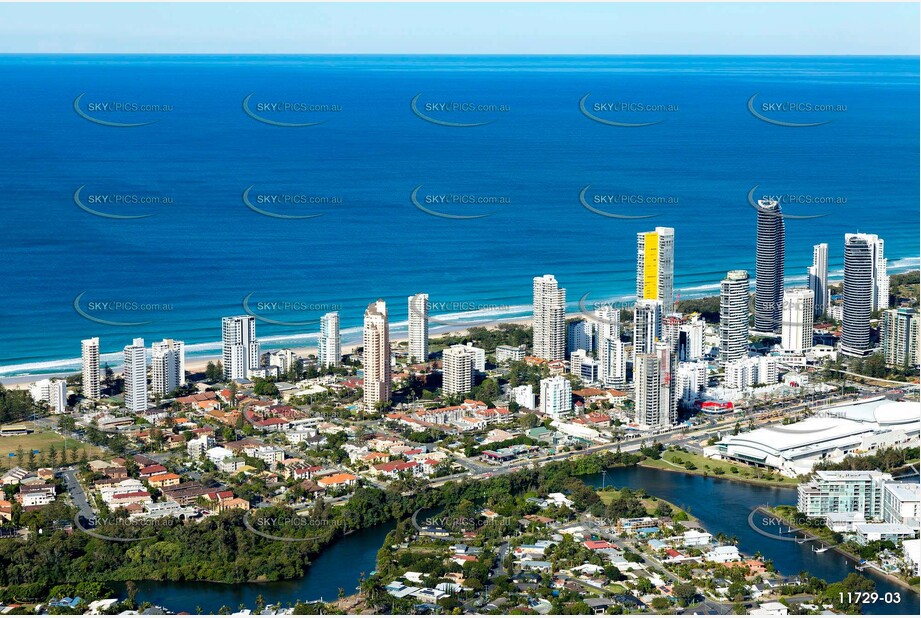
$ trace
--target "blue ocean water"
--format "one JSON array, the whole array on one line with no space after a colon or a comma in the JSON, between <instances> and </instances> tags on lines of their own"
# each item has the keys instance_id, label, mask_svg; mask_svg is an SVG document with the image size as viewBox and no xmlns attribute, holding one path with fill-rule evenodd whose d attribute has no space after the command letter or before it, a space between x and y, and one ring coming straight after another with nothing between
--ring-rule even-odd
<instances>
[{"instance_id":1,"label":"blue ocean water","mask_svg":"<svg viewBox=\"0 0 921 618\"><path fill-rule=\"evenodd\" d=\"M919 181L918 59L862 57L317 57L45 56L0 56L2 122L0 180L3 187L0 328L0 375L48 372L74 366L82 338L99 335L103 353L119 352L134 337L183 339L196 355L215 352L221 316L253 311L264 346L312 345L318 316L337 307L346 333L353 334L369 301L386 298L396 330L406 318L406 296L427 291L438 315L474 310L482 317L526 314L534 275L554 273L571 301L627 298L634 290L635 234L658 225L676 228L676 287L683 297L712 293L728 269L754 269L755 214L747 196L780 195L785 213L819 218L786 220L787 285L804 282L814 243L828 242L832 274L842 271L844 232L871 232L884 238L892 272L919 266ZM580 191L596 210L647 219L612 218L592 212L580 202ZM256 211L285 215L321 215L302 219L276 218ZM466 217L462 219L433 216L424 210ZM159 203L132 203L153 196Z\"/></svg>"}]
</instances>

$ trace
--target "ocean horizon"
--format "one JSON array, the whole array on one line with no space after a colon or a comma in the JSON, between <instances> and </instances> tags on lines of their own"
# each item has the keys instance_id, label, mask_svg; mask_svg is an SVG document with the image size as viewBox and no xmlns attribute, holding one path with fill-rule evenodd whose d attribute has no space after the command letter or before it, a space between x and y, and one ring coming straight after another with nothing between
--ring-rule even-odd
<instances>
[{"instance_id":1,"label":"ocean horizon","mask_svg":"<svg viewBox=\"0 0 921 618\"><path fill-rule=\"evenodd\" d=\"M251 312L264 349L314 346L320 314L339 310L344 344L359 334L364 307L377 298L387 299L395 338L405 329L408 295L427 291L433 304L433 331L529 316L532 277L548 273L558 277L574 316L584 302L628 302L635 289L636 233L660 226L675 227L675 287L682 298L713 295L727 270L747 268L754 277L755 199L776 196L786 215L786 285L804 285L814 243L828 242L831 278L842 276L844 233L871 232L884 239L890 274L919 269L917 57L599 56L200 56L0 55L6 141L0 174L9 200L0 215L7 242L0 272L5 291L0 330L0 376L48 374L74 370L83 338L99 336L103 362L113 363L135 336L149 343L168 337L185 340L190 360L219 351L220 317Z\"/></svg>"}]
</instances>

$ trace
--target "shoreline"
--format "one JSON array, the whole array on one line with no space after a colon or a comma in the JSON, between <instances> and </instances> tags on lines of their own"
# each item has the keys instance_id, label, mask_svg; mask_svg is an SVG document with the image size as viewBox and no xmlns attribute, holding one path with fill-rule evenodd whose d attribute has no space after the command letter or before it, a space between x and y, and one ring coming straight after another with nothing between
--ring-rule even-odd
<instances>
[{"instance_id":1,"label":"shoreline","mask_svg":"<svg viewBox=\"0 0 921 618\"><path fill-rule=\"evenodd\" d=\"M430 316L430 331L437 336L464 334L470 328L476 327L491 328L504 323L526 324L531 322L533 318L528 316L484 318L482 322L472 323L476 318L472 318L470 324L462 326L464 313L452 314L462 321L455 326L447 321L440 321L438 316ZM43 379L66 377L80 372L78 357L69 359L55 359L38 362L51 365L72 362L74 368L65 371L31 372L27 371L14 375L0 376L0 385L16 388ZM274 335L263 341L267 350L291 349L298 353L316 353L316 346L284 346L280 341L314 336L318 333L297 333L289 335ZM194 356L187 360L186 367L192 373L203 371L208 362L220 359L220 341L215 342L193 343L188 347L207 346L218 348L213 352ZM689 289L683 300L699 300L719 297L710 290L697 292ZM343 354L357 347L361 347L361 326L355 326L344 330L357 331L354 335L358 339L342 345ZM890 269L889 275L901 275L920 271L917 265L911 265ZM577 317L582 311L577 302L571 314L567 309L566 318ZM594 303L625 302L617 299L626 297L621 295L608 300L598 301ZM390 339L394 343L401 343L407 340L408 335ZM401 331L406 330L406 324L399 322L399 326L391 325ZM829 284L839 283L840 279L829 277ZM120 353L110 352L102 355L111 357ZM115 371L121 364L109 365ZM895 261L915 258L899 258Z\"/></svg>"},{"instance_id":2,"label":"shoreline","mask_svg":"<svg viewBox=\"0 0 921 618\"><path fill-rule=\"evenodd\" d=\"M80 373L80 368L71 371L10 376L0 376L0 385L9 389L26 389L37 381L45 379L61 379ZM444 324L441 328L448 329L430 334L430 345L437 342L439 338L451 336L460 336L468 334L470 329L475 327L491 329L495 328L502 324L529 324L533 321L531 317L525 318L514 318L485 322L475 325L452 328ZM204 373L209 362L219 361L222 357L220 353L215 354L197 355L186 360L186 372L191 375L198 373ZM290 349L302 358L312 354L316 356L317 346L302 346L296 347L274 346L265 350ZM362 341L354 341L341 345L341 352L343 356L353 353L364 345ZM393 347L408 343L408 337L402 336L390 340ZM116 375L120 375L123 369L123 365L108 365ZM435 330L440 327L436 326L430 330Z\"/></svg>"},{"instance_id":3,"label":"shoreline","mask_svg":"<svg viewBox=\"0 0 921 618\"><path fill-rule=\"evenodd\" d=\"M869 568L877 575L893 583L917 593L921 590L921 588L913 586L901 578L888 573L867 564L864 568ZM828 551L833 551L859 565L860 565L863 559L845 550L840 548L840 544L828 547ZM773 512L772 510L759 505L758 510L772 517L776 518L791 528L795 525L778 513ZM861 574L862 570L854 568L854 571ZM791 505L781 505L784 506L793 506Z\"/></svg>"},{"instance_id":4,"label":"shoreline","mask_svg":"<svg viewBox=\"0 0 921 618\"><path fill-rule=\"evenodd\" d=\"M711 478L721 480L761 486L778 488L795 489L796 485L790 483L775 481L770 481L759 479L742 479L717 475L707 471L691 471L682 469L667 467L661 467L650 464L644 459L635 465L667 472Z\"/></svg>"}]
</instances>

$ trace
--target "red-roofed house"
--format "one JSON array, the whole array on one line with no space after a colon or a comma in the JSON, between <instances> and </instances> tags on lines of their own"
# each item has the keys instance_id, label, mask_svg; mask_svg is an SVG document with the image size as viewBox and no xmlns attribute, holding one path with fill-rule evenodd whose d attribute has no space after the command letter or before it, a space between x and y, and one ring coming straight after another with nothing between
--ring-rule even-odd
<instances>
[{"instance_id":1,"label":"red-roofed house","mask_svg":"<svg viewBox=\"0 0 921 618\"><path fill-rule=\"evenodd\" d=\"M588 541L584 541L583 544L587 549L594 551L606 549L617 549L617 546L607 541L601 540L592 540Z\"/></svg>"},{"instance_id":2,"label":"red-roofed house","mask_svg":"<svg viewBox=\"0 0 921 618\"><path fill-rule=\"evenodd\" d=\"M373 468L380 475L394 478L399 476L402 472L408 472L415 474L420 467L420 465L416 462L410 462L400 460L373 465Z\"/></svg>"},{"instance_id":3,"label":"red-roofed house","mask_svg":"<svg viewBox=\"0 0 921 618\"><path fill-rule=\"evenodd\" d=\"M154 464L141 468L139 472L139 478L148 478L155 475L167 473L168 472L167 468L162 465L158 464Z\"/></svg>"}]
</instances>

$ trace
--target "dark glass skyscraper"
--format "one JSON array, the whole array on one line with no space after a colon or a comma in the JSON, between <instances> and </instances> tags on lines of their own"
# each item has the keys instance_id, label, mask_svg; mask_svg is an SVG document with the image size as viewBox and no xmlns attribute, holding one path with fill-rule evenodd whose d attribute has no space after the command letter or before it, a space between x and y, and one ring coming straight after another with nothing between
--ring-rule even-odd
<instances>
[{"instance_id":1,"label":"dark glass skyscraper","mask_svg":"<svg viewBox=\"0 0 921 618\"><path fill-rule=\"evenodd\" d=\"M758 200L756 271L755 310L754 331L779 333L781 329L784 282L784 221L779 203L772 200Z\"/></svg>"},{"instance_id":2,"label":"dark glass skyscraper","mask_svg":"<svg viewBox=\"0 0 921 618\"><path fill-rule=\"evenodd\" d=\"M870 349L870 317L872 310L874 288L873 279L873 250L868 235L846 234L845 238L843 291L844 299L841 344L841 351L845 354L853 356L862 356Z\"/></svg>"}]
</instances>

